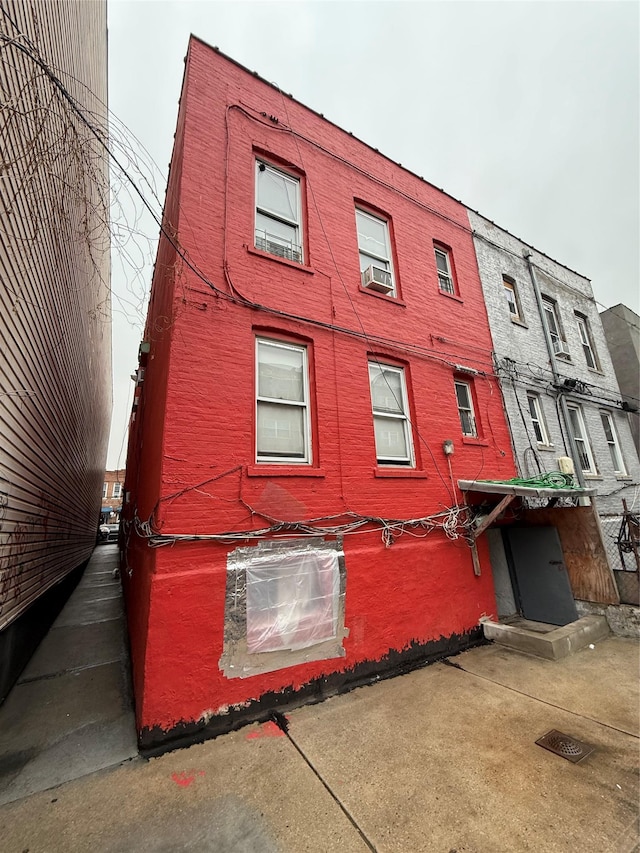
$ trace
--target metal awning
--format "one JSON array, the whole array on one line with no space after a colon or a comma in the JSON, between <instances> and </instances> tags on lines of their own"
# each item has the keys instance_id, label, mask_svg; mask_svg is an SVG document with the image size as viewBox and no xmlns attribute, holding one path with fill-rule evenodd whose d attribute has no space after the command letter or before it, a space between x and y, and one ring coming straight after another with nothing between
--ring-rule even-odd
<instances>
[{"instance_id":1,"label":"metal awning","mask_svg":"<svg viewBox=\"0 0 640 853\"><path fill-rule=\"evenodd\" d=\"M589 497L597 495L597 488L543 488L485 481L469 480L458 480L458 485L461 491L466 492L472 491L482 493L536 498L583 497Z\"/></svg>"},{"instance_id":2,"label":"metal awning","mask_svg":"<svg viewBox=\"0 0 640 853\"><path fill-rule=\"evenodd\" d=\"M532 486L527 486L518 484L471 480L458 480L458 486L462 492L473 492L483 494L501 495L502 498L487 515L481 517L481 521L473 531L470 546L473 560L474 574L480 576L481 570L476 545L476 540L502 513L516 497L546 498L551 501L561 497L591 497L597 494L597 488L559 488Z\"/></svg>"}]
</instances>

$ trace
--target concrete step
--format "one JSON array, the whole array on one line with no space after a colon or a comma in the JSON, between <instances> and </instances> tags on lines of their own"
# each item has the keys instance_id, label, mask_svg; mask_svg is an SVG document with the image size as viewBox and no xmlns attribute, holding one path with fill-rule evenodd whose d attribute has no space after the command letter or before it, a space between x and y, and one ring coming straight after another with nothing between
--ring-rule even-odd
<instances>
[{"instance_id":1,"label":"concrete step","mask_svg":"<svg viewBox=\"0 0 640 853\"><path fill-rule=\"evenodd\" d=\"M605 616L588 615L564 626L555 627L550 625L550 630L545 633L535 630L485 619L482 620L483 630L485 638L507 647L549 660L558 660L590 644L600 641L609 635L609 627Z\"/></svg>"}]
</instances>

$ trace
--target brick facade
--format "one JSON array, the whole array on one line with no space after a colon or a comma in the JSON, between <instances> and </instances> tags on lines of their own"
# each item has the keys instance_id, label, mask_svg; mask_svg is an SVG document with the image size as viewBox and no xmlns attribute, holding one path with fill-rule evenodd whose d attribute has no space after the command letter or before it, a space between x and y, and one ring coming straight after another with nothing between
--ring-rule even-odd
<instances>
[{"instance_id":1,"label":"brick facade","mask_svg":"<svg viewBox=\"0 0 640 853\"><path fill-rule=\"evenodd\" d=\"M569 405L580 406L596 470L584 475L586 485L598 487L596 503L600 515L620 513L622 497L632 497L640 478L640 467L626 415L621 406L621 396L598 311L589 280L545 256L471 210L469 215L494 345L497 371L499 375L517 463L522 476L535 476L541 471L557 470L559 456L571 456L571 447L557 407L562 395ZM553 377L541 318L528 265L524 255L529 252L542 296L554 301L566 353L556 358L558 382ZM548 444L538 443L529 408L528 393L536 394L542 408L549 439ZM624 472L615 472L601 414L608 414L614 426L624 464ZM521 317L512 319L505 296L504 275L516 285ZM595 367L589 367L577 321L581 317L588 330Z\"/></svg>"},{"instance_id":2,"label":"brick facade","mask_svg":"<svg viewBox=\"0 0 640 853\"><path fill-rule=\"evenodd\" d=\"M106 523L115 523L119 521L124 495L125 469L119 469L119 470L105 471L102 492L101 517L101 522Z\"/></svg>"},{"instance_id":3,"label":"brick facade","mask_svg":"<svg viewBox=\"0 0 640 853\"><path fill-rule=\"evenodd\" d=\"M147 746L207 728L217 732L283 703L322 695L475 641L481 616L496 611L487 543L479 542L481 576L474 575L471 553L456 522L457 478L507 478L515 474L509 435L492 363L492 344L466 208L196 39L189 47L165 209L165 235L160 241L141 363L145 372L137 388L131 427L127 474L125 585L140 738ZM339 524L356 519L363 525L342 536L344 629L340 654L320 660L312 647L303 661L299 653L266 672L233 678L233 665L223 664L230 632L229 573L236 549L268 547L265 543L301 538L299 522L319 529L322 541L335 544ZM303 464L260 463L256 458L256 338L282 342L304 350L308 360L311 460ZM254 238L256 167L259 160L299 180L302 215L302 264L260 249ZM404 370L414 461L405 466L377 463L368 363ZM396 294L391 298L361 286L355 208L388 221ZM463 436L454 383L458 377L471 391L476 435ZM433 244L448 250L454 293L440 288ZM451 523L450 532L406 523L442 513ZM185 263L168 235L174 235L189 256ZM443 442L453 441L454 456L444 456ZM226 532L240 541L203 538ZM273 530L275 523L299 524L295 529Z\"/></svg>"},{"instance_id":4,"label":"brick facade","mask_svg":"<svg viewBox=\"0 0 640 853\"><path fill-rule=\"evenodd\" d=\"M627 403L629 410L627 415L636 450L640 456L640 379L640 316L622 303L603 311L600 315L616 375L623 398Z\"/></svg>"}]
</instances>

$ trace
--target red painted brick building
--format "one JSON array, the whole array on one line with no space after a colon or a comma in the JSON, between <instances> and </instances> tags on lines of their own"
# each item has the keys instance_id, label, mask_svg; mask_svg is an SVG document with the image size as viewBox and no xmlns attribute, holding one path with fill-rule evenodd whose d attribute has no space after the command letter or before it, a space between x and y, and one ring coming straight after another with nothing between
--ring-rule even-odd
<instances>
[{"instance_id":1,"label":"red painted brick building","mask_svg":"<svg viewBox=\"0 0 640 853\"><path fill-rule=\"evenodd\" d=\"M480 576L475 575L456 478L505 478L516 473L499 390L492 376L491 342L467 214L464 206L193 37L189 46L165 208L132 422L123 513L127 532L125 579L139 730L142 746L151 747L171 738L224 731L271 708L322 696L475 643L480 617L496 610L487 546L479 539ZM444 453L444 442L453 442L453 456Z\"/></svg>"}]
</instances>

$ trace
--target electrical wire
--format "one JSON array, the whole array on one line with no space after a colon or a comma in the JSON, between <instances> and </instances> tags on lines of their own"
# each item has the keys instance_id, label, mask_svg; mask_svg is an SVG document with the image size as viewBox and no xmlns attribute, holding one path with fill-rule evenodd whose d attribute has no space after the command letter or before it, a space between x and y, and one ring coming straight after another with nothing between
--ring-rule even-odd
<instances>
[{"instance_id":1,"label":"electrical wire","mask_svg":"<svg viewBox=\"0 0 640 853\"><path fill-rule=\"evenodd\" d=\"M571 489L582 490L581 486L575 483L572 476L561 472L556 471L547 473L531 478L521 478L517 477L505 480L476 480L475 482L517 486L539 489Z\"/></svg>"},{"instance_id":2,"label":"electrical wire","mask_svg":"<svg viewBox=\"0 0 640 853\"><path fill-rule=\"evenodd\" d=\"M389 518L373 515L363 515L350 511L334 515L299 521L288 521L280 520L258 513L272 522L269 526L256 529L238 530L199 534L162 533L156 529L152 517L144 522L136 515L131 522L124 521L126 530L133 530L137 536L148 541L149 547L161 547L182 542L214 541L228 544L235 541L240 541L307 536L318 536L327 537L379 532L384 546L389 547L404 533L419 529L424 532L416 535L423 536L434 530L440 530L451 540L468 537L472 528L470 510L465 506L454 506L442 512L422 517L405 519ZM367 530L360 530L367 525Z\"/></svg>"}]
</instances>

